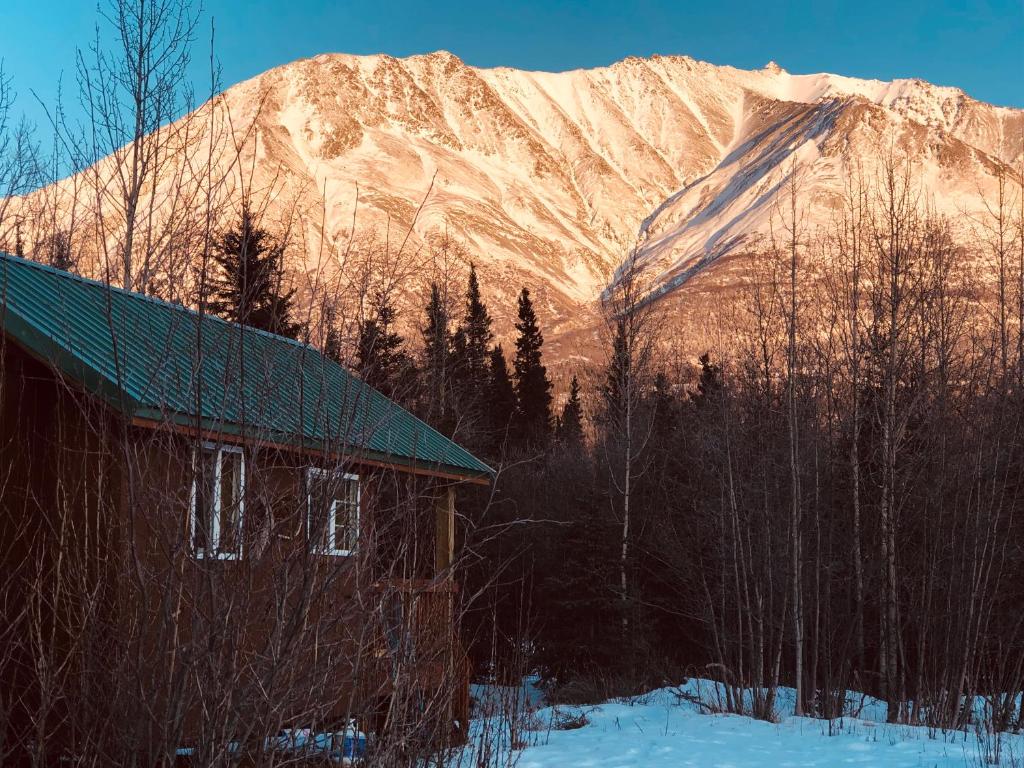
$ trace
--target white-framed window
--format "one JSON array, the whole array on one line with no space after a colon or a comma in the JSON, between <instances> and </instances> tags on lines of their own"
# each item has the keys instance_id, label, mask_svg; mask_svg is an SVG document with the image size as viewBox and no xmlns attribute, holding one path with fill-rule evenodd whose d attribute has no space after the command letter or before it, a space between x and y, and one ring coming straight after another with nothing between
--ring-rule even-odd
<instances>
[{"instance_id":1,"label":"white-framed window","mask_svg":"<svg viewBox=\"0 0 1024 768\"><path fill-rule=\"evenodd\" d=\"M340 556L347 556L354 553L358 539L360 507L360 484L358 475L327 470L309 466L306 473L307 519L311 550L315 553Z\"/></svg>"},{"instance_id":2,"label":"white-framed window","mask_svg":"<svg viewBox=\"0 0 1024 768\"><path fill-rule=\"evenodd\" d=\"M240 447L205 443L194 453L194 470L190 506L190 531L193 550L198 558L239 559L242 555L245 476L245 455Z\"/></svg>"}]
</instances>

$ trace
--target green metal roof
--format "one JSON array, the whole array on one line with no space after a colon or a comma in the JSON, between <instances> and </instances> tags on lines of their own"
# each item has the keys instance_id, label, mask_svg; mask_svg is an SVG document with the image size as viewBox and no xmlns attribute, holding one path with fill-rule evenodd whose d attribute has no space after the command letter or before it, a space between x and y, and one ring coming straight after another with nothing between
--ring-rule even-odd
<instances>
[{"instance_id":1,"label":"green metal roof","mask_svg":"<svg viewBox=\"0 0 1024 768\"><path fill-rule=\"evenodd\" d=\"M8 335L129 417L172 423L252 439L259 439L471 477L490 476L494 470L313 348L290 339L232 323L187 308L123 290L0 252L0 327Z\"/></svg>"}]
</instances>

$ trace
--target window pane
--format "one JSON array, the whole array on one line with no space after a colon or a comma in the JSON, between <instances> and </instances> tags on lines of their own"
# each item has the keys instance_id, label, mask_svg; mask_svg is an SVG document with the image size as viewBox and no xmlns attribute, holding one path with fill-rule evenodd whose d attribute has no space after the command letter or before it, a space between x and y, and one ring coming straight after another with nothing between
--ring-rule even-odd
<instances>
[{"instance_id":1,"label":"window pane","mask_svg":"<svg viewBox=\"0 0 1024 768\"><path fill-rule=\"evenodd\" d=\"M215 505L216 452L203 449L198 452L197 459L194 516L194 538L193 543L194 549L198 551L210 549L213 539L213 516Z\"/></svg>"},{"instance_id":2,"label":"window pane","mask_svg":"<svg viewBox=\"0 0 1024 768\"><path fill-rule=\"evenodd\" d=\"M342 480L335 506L336 510L335 523L335 549L350 551L355 548L358 514L358 481L350 479Z\"/></svg>"},{"instance_id":3,"label":"window pane","mask_svg":"<svg viewBox=\"0 0 1024 768\"><path fill-rule=\"evenodd\" d=\"M339 474L311 470L307 473L309 498L309 532L311 548L316 552L335 553L354 550L357 524L358 480L348 479Z\"/></svg>"},{"instance_id":4,"label":"window pane","mask_svg":"<svg viewBox=\"0 0 1024 768\"><path fill-rule=\"evenodd\" d=\"M230 451L221 451L221 464L220 524L218 550L223 553L235 553L239 552L240 536L241 506L243 489L242 484L242 464L243 458L241 453Z\"/></svg>"},{"instance_id":5,"label":"window pane","mask_svg":"<svg viewBox=\"0 0 1024 768\"><path fill-rule=\"evenodd\" d=\"M328 476L315 472L309 472L309 514L310 540L314 550L326 550L329 546L328 535L329 531L331 511L330 507L331 497Z\"/></svg>"},{"instance_id":6,"label":"window pane","mask_svg":"<svg viewBox=\"0 0 1024 768\"><path fill-rule=\"evenodd\" d=\"M348 507L341 501L336 499L335 504L334 535L335 550L348 550Z\"/></svg>"}]
</instances>

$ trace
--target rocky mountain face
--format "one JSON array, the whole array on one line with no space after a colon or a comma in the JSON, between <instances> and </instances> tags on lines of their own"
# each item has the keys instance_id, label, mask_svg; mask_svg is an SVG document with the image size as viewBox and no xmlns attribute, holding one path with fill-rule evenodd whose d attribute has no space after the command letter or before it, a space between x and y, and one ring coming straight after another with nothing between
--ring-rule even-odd
<instances>
[{"instance_id":1,"label":"rocky mountain face","mask_svg":"<svg viewBox=\"0 0 1024 768\"><path fill-rule=\"evenodd\" d=\"M520 285L531 285L563 359L574 354L572 334L592 325L596 301L633 247L660 292L674 293L698 272L713 273L720 259L767 232L784 180L799 165L809 222L826 223L851 167L861 165L868 177L882 146L898 146L917 167L939 212L978 210L1000 167L1019 168L1024 157L1024 111L983 104L958 90L914 80L878 82L827 75L791 75L772 63L757 72L717 66L680 56L627 59L604 68L552 73L470 67L448 52L410 57L323 55L282 66L227 90L220 101L253 148L238 165L234 195L272 190L277 206L300 204L319 215L305 217L305 243L326 237L341 243L354 229L400 240L411 226L410 252L426 252L422 245L443 231L462 243L477 265L500 319L508 323Z\"/></svg>"}]
</instances>

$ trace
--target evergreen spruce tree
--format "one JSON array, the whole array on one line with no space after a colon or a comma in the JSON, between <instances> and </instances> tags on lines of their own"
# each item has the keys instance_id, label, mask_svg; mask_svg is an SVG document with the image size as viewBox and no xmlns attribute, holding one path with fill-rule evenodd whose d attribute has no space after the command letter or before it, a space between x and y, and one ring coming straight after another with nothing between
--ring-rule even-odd
<instances>
[{"instance_id":1,"label":"evergreen spruce tree","mask_svg":"<svg viewBox=\"0 0 1024 768\"><path fill-rule=\"evenodd\" d=\"M486 415L488 407L486 393L490 378L490 357L493 335L491 331L491 318L482 299L475 267L471 264L468 280L463 314L460 324L453 337L453 396L459 407L460 436L465 445L472 450L483 450L488 446L487 434L489 430Z\"/></svg>"},{"instance_id":2,"label":"evergreen spruce tree","mask_svg":"<svg viewBox=\"0 0 1024 768\"><path fill-rule=\"evenodd\" d=\"M217 274L212 281L212 295L208 303L209 310L228 320L293 338L297 337L299 326L291 320L295 290L284 289L284 246L274 240L266 230L260 227L247 204L243 204L240 220L236 225L223 233L214 244L212 252Z\"/></svg>"},{"instance_id":3,"label":"evergreen spruce tree","mask_svg":"<svg viewBox=\"0 0 1024 768\"><path fill-rule=\"evenodd\" d=\"M716 399L721 392L722 388L721 371L719 367L711 362L709 353L705 352L698 358L701 369L696 392L691 393L691 399L697 404Z\"/></svg>"},{"instance_id":4,"label":"evergreen spruce tree","mask_svg":"<svg viewBox=\"0 0 1024 768\"><path fill-rule=\"evenodd\" d=\"M453 336L451 332L449 312L437 283L433 281L425 316L425 323L421 330L424 346L422 371L424 380L423 401L421 408L424 416L436 428L446 434L451 434L454 423L451 395L453 356Z\"/></svg>"},{"instance_id":5,"label":"evergreen spruce tree","mask_svg":"<svg viewBox=\"0 0 1024 768\"><path fill-rule=\"evenodd\" d=\"M341 333L338 327L337 311L333 301L325 299L321 313L321 321L323 325L323 354L338 363L342 363L343 347Z\"/></svg>"},{"instance_id":6,"label":"evergreen spruce tree","mask_svg":"<svg viewBox=\"0 0 1024 768\"><path fill-rule=\"evenodd\" d=\"M517 409L516 395L501 344L492 348L489 360L489 381L486 391L492 441L492 456L499 457L507 433L511 425Z\"/></svg>"},{"instance_id":7,"label":"evergreen spruce tree","mask_svg":"<svg viewBox=\"0 0 1024 768\"><path fill-rule=\"evenodd\" d=\"M64 230L56 230L48 240L48 251L47 256L50 266L65 271L74 271L76 267L76 261L73 254L70 234Z\"/></svg>"},{"instance_id":8,"label":"evergreen spruce tree","mask_svg":"<svg viewBox=\"0 0 1024 768\"><path fill-rule=\"evenodd\" d=\"M629 385L629 378L632 369L626 337L626 326L624 320L619 320L616 324L615 334L612 344L612 352L601 393L603 401L603 421L607 422L624 408L624 398Z\"/></svg>"},{"instance_id":9,"label":"evergreen spruce tree","mask_svg":"<svg viewBox=\"0 0 1024 768\"><path fill-rule=\"evenodd\" d=\"M479 391L489 378L489 361L490 347L493 337L491 329L491 318L485 305L482 300L475 266L471 264L467 288L464 317L459 334L462 340L461 374L470 391Z\"/></svg>"},{"instance_id":10,"label":"evergreen spruce tree","mask_svg":"<svg viewBox=\"0 0 1024 768\"><path fill-rule=\"evenodd\" d=\"M558 430L557 435L560 442L568 448L578 447L583 442L581 391L577 376L573 375L570 384L569 397L564 405L558 421Z\"/></svg>"},{"instance_id":11,"label":"evergreen spruce tree","mask_svg":"<svg viewBox=\"0 0 1024 768\"><path fill-rule=\"evenodd\" d=\"M364 380L390 398L397 398L401 388L408 394L412 388L409 377L413 370L412 362L404 349L404 339L395 328L396 314L389 295L379 291L372 301L371 316L360 324L356 354L358 370Z\"/></svg>"},{"instance_id":12,"label":"evergreen spruce tree","mask_svg":"<svg viewBox=\"0 0 1024 768\"><path fill-rule=\"evenodd\" d=\"M552 418L551 409L552 396L551 391L552 386L542 361L543 336L539 328L528 289L524 287L518 300L518 319L516 323L518 333L514 366L517 407L515 420L517 437L524 444L544 444L550 436Z\"/></svg>"},{"instance_id":13,"label":"evergreen spruce tree","mask_svg":"<svg viewBox=\"0 0 1024 768\"><path fill-rule=\"evenodd\" d=\"M652 436L652 448L656 453L675 442L674 433L679 427L682 417L682 403L673 390L670 380L664 371L659 371L655 374L650 398L653 411Z\"/></svg>"}]
</instances>

